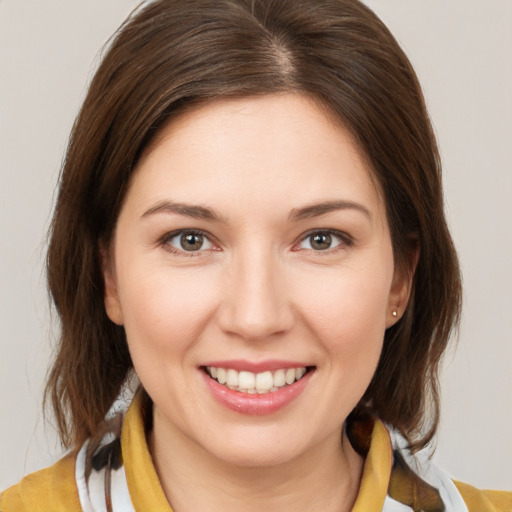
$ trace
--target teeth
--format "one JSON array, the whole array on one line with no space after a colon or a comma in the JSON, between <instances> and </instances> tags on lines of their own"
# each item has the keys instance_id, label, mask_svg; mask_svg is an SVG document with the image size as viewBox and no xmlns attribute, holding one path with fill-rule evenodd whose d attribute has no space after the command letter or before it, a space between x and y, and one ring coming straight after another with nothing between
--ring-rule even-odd
<instances>
[{"instance_id":1,"label":"teeth","mask_svg":"<svg viewBox=\"0 0 512 512\"><path fill-rule=\"evenodd\" d=\"M244 389L253 390L255 389L255 374L245 371L243 371L239 373L239 387Z\"/></svg>"},{"instance_id":2,"label":"teeth","mask_svg":"<svg viewBox=\"0 0 512 512\"><path fill-rule=\"evenodd\" d=\"M274 377L274 386L277 387L281 387L285 385L286 384L285 377L285 371L284 369L280 369L275 372ZM213 372L212 375L213 377Z\"/></svg>"},{"instance_id":3,"label":"teeth","mask_svg":"<svg viewBox=\"0 0 512 512\"><path fill-rule=\"evenodd\" d=\"M227 381L227 374L226 370L222 368L218 368L217 371L217 379L220 384L225 384Z\"/></svg>"},{"instance_id":4,"label":"teeth","mask_svg":"<svg viewBox=\"0 0 512 512\"><path fill-rule=\"evenodd\" d=\"M292 368L287 370L285 376L285 380L286 384L290 385L291 384L295 381L296 375L296 369L295 369Z\"/></svg>"},{"instance_id":5,"label":"teeth","mask_svg":"<svg viewBox=\"0 0 512 512\"><path fill-rule=\"evenodd\" d=\"M255 388L260 392L267 392L274 386L273 377L272 373L269 371L265 371L267 372L260 373L256 375Z\"/></svg>"},{"instance_id":6,"label":"teeth","mask_svg":"<svg viewBox=\"0 0 512 512\"><path fill-rule=\"evenodd\" d=\"M276 391L280 388L299 380L305 375L306 371L305 367L282 369L273 372L267 371L257 374L247 371L243 371L239 372L233 369L227 369L218 367L205 367L211 377L230 389L250 394L262 394Z\"/></svg>"},{"instance_id":7,"label":"teeth","mask_svg":"<svg viewBox=\"0 0 512 512\"><path fill-rule=\"evenodd\" d=\"M238 372L232 369L228 369L227 372L227 385L229 386L238 387L239 383L239 379Z\"/></svg>"}]
</instances>

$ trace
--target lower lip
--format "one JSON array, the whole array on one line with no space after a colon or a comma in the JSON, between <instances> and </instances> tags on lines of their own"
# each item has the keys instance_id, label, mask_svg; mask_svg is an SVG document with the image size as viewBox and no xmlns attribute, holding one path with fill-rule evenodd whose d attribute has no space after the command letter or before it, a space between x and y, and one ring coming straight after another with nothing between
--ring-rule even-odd
<instances>
[{"instance_id":1,"label":"lower lip","mask_svg":"<svg viewBox=\"0 0 512 512\"><path fill-rule=\"evenodd\" d=\"M314 371L309 371L299 380L290 385L285 386L277 391L263 394L250 394L232 390L220 384L201 370L207 386L215 399L228 408L236 412L247 415L266 415L271 414L285 407L297 398L306 387Z\"/></svg>"}]
</instances>

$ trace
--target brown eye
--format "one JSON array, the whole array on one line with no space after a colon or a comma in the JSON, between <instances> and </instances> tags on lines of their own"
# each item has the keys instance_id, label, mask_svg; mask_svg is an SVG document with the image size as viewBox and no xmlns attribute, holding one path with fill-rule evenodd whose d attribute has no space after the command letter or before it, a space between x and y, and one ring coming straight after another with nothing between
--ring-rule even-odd
<instances>
[{"instance_id":1,"label":"brown eye","mask_svg":"<svg viewBox=\"0 0 512 512\"><path fill-rule=\"evenodd\" d=\"M310 241L311 247L316 250L325 250L331 248L332 239L331 235L327 233L318 233L311 236Z\"/></svg>"},{"instance_id":2,"label":"brown eye","mask_svg":"<svg viewBox=\"0 0 512 512\"><path fill-rule=\"evenodd\" d=\"M167 243L177 251L192 252L197 252L213 248L213 244L209 240L203 233L194 231L181 231L174 234L168 238Z\"/></svg>"},{"instance_id":3,"label":"brown eye","mask_svg":"<svg viewBox=\"0 0 512 512\"><path fill-rule=\"evenodd\" d=\"M183 234L180 238L180 242L181 248L187 251L195 251L201 249L203 243L203 239L204 239L203 235L197 234Z\"/></svg>"},{"instance_id":4,"label":"brown eye","mask_svg":"<svg viewBox=\"0 0 512 512\"><path fill-rule=\"evenodd\" d=\"M306 236L301 242L298 248L316 251L325 251L334 249L342 245L350 245L344 236L335 232L325 231L316 231Z\"/></svg>"}]
</instances>

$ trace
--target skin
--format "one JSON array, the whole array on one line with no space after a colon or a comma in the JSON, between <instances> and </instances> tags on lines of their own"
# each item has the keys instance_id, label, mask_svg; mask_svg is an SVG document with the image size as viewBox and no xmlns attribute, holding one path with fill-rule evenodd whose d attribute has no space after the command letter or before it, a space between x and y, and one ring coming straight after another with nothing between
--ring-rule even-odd
<instances>
[{"instance_id":1,"label":"skin","mask_svg":"<svg viewBox=\"0 0 512 512\"><path fill-rule=\"evenodd\" d=\"M395 273L391 241L382 197L349 133L312 100L297 93L212 102L173 119L141 159L128 192L104 266L106 311L113 321L124 326L136 372L154 403L154 428L148 443L164 490L175 512L194 510L261 510L262 505L272 509L337 511L350 510L357 494L363 463L342 434L345 419L362 396L376 369L386 328L398 320L409 296L410 277ZM211 397L201 367L205 362L236 359L258 362L273 359L296 361L315 368L302 394L281 410L268 415L244 415L229 409ZM184 251L175 230L200 230L206 234L200 250ZM193 211L168 207L172 202L213 209L219 219L198 218ZM312 245L311 231L320 232L337 230L326 250ZM309 206L327 203L330 208L303 210Z\"/></svg>"}]
</instances>

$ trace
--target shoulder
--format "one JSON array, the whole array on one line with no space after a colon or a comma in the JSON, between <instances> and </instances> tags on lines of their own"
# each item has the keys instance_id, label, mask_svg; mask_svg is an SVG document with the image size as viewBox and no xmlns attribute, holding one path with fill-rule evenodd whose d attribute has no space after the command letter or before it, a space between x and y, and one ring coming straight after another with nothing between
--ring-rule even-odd
<instances>
[{"instance_id":1,"label":"shoulder","mask_svg":"<svg viewBox=\"0 0 512 512\"><path fill-rule=\"evenodd\" d=\"M458 481L454 481L455 485L462 496L468 508L469 512L512 512L512 492L484 490L480 490L472 486Z\"/></svg>"},{"instance_id":2,"label":"shoulder","mask_svg":"<svg viewBox=\"0 0 512 512\"><path fill-rule=\"evenodd\" d=\"M409 506L414 510L437 510L473 512L512 512L512 492L484 490L480 490L472 486L453 479L448 473L434 463L430 452L426 450L411 454L403 438L395 432L390 431L393 448L393 464L389 480L388 493L388 501L393 500ZM396 510L391 506L389 510Z\"/></svg>"},{"instance_id":3,"label":"shoulder","mask_svg":"<svg viewBox=\"0 0 512 512\"><path fill-rule=\"evenodd\" d=\"M69 454L52 466L26 476L17 484L4 491L0 497L0 511L5 512L46 512L50 509L54 512L77 512L81 511L75 480L75 455Z\"/></svg>"}]
</instances>

